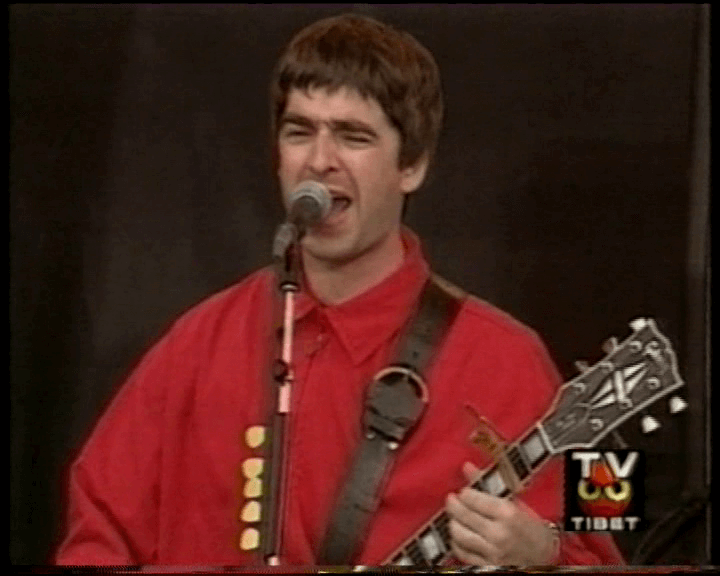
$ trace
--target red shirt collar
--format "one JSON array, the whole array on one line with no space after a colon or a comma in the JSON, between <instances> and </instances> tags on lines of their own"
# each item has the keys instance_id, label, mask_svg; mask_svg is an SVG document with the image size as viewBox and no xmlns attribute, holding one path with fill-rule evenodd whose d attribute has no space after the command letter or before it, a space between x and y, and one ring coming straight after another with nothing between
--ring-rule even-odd
<instances>
[{"instance_id":1,"label":"red shirt collar","mask_svg":"<svg viewBox=\"0 0 720 576\"><path fill-rule=\"evenodd\" d=\"M405 251L404 260L398 269L378 284L352 299L337 305L327 305L320 302L311 294L304 290L297 295L295 306L295 320L300 321L306 318L312 311L316 311L320 317L324 316L351 358L354 365L359 365L372 353L388 339L388 334L396 334L405 323L410 311L417 301L423 286L429 275L429 266L422 253L421 245L417 236L407 228L402 228L402 239Z\"/></svg>"}]
</instances>

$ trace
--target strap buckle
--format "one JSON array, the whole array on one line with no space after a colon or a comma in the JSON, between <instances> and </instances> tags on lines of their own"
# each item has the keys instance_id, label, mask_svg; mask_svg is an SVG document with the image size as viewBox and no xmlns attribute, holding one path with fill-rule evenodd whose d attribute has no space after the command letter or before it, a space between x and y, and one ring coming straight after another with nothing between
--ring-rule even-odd
<instances>
[{"instance_id":1,"label":"strap buckle","mask_svg":"<svg viewBox=\"0 0 720 576\"><path fill-rule=\"evenodd\" d=\"M421 375L409 366L403 365L391 365L378 372L371 383L365 403L366 407L364 421L364 425L366 437L372 438L379 433L389 442L391 448L395 449L418 420L424 410L429 398L427 385Z\"/></svg>"}]
</instances>

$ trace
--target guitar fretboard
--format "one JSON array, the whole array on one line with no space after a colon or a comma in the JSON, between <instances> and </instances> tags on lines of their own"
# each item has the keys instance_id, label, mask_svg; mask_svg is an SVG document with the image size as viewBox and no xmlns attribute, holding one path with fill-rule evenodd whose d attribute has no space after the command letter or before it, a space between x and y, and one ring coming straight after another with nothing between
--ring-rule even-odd
<instances>
[{"instance_id":1,"label":"guitar fretboard","mask_svg":"<svg viewBox=\"0 0 720 576\"><path fill-rule=\"evenodd\" d=\"M450 517L442 510L428 522L392 556L388 563L392 565L431 568L442 565L449 557L451 553L449 526ZM547 459L550 453L538 429L534 428L518 442L507 449L503 455L511 465L512 471L521 483L530 477ZM512 486L508 485L498 463L483 472L480 478L470 485L473 488L501 498L509 497L513 492Z\"/></svg>"}]
</instances>

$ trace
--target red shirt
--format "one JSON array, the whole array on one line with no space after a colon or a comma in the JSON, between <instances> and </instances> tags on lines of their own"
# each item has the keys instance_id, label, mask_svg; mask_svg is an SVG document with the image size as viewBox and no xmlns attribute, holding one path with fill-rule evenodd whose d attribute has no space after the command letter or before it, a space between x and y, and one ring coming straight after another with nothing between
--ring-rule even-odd
<instances>
[{"instance_id":1,"label":"red shirt","mask_svg":"<svg viewBox=\"0 0 720 576\"><path fill-rule=\"evenodd\" d=\"M259 562L257 555L239 550L238 539L245 526L238 517L244 504L242 462L258 454L244 444L245 429L264 422L271 342L273 273L265 268L186 312L145 356L100 421L71 470L69 524L66 538L56 555L58 564L186 564L241 565ZM515 439L544 415L561 381L541 342L532 331L490 305L472 297L465 301L450 333L428 370L430 401L420 423L398 455L358 563L378 565L445 504L447 494L466 486L461 464L468 460L484 468L489 459L467 441L476 424L466 404L490 420L505 439ZM337 494L360 438L364 392L373 375L386 365L429 272L416 237L406 233L406 258L399 269L375 287L341 305L325 306L306 293L297 296L293 359L295 370L288 435L290 440L283 559L287 564L312 564ZM562 523L562 462L558 459L539 471L520 497L542 517ZM561 562L572 564L623 563L610 537L564 535L561 541Z\"/></svg>"}]
</instances>

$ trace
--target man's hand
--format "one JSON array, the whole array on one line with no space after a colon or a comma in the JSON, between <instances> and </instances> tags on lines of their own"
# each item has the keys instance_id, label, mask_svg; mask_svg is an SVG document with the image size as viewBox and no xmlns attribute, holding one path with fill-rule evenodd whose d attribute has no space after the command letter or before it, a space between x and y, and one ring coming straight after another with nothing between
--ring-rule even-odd
<instances>
[{"instance_id":1,"label":"man's hand","mask_svg":"<svg viewBox=\"0 0 720 576\"><path fill-rule=\"evenodd\" d=\"M452 541L453 552L457 559L472 565L491 565L510 566L547 565L552 561L555 553L556 536L547 523L522 502L503 499L466 487L457 494L449 494L447 500L447 512L450 517L449 529ZM470 483L476 480L479 470L472 464L466 463L463 470Z\"/></svg>"}]
</instances>

